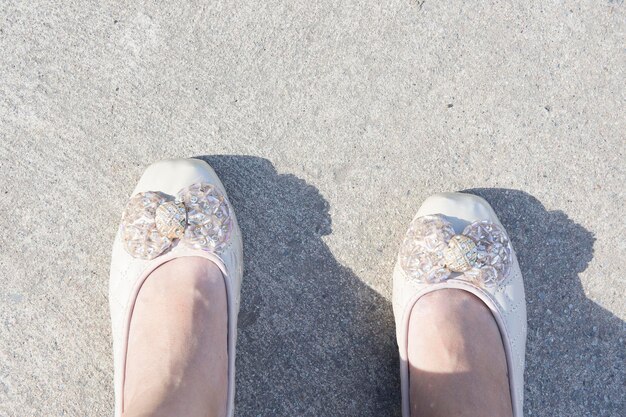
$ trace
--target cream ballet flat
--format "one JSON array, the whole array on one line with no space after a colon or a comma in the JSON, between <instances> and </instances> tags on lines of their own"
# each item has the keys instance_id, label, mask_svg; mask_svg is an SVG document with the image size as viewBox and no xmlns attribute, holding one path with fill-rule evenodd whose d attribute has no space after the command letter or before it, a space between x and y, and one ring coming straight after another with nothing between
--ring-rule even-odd
<instances>
[{"instance_id":1,"label":"cream ballet flat","mask_svg":"<svg viewBox=\"0 0 626 417\"><path fill-rule=\"evenodd\" d=\"M112 325L114 356L115 417L120 417L124 409L124 383L129 331L134 305L141 286L151 272L164 263L178 257L197 256L212 260L220 269L225 279L228 307L228 396L227 416L231 417L234 413L236 334L243 266L242 239L235 215L227 197L223 186L213 169L204 161L193 159L179 159L158 162L148 167L134 190L122 217L122 221L113 246L110 276L109 297Z\"/></svg>"},{"instance_id":2,"label":"cream ballet flat","mask_svg":"<svg viewBox=\"0 0 626 417\"><path fill-rule=\"evenodd\" d=\"M413 306L421 297L430 292L448 288L460 289L470 292L482 300L490 309L498 325L506 354L513 411L514 417L523 417L523 387L526 335L526 307L523 281L518 262L507 235L490 205L480 197L462 193L444 193L429 197L420 208L412 222L401 246L393 277L393 305L400 358L403 417L410 417L409 396L409 371L407 357L409 320Z\"/></svg>"}]
</instances>

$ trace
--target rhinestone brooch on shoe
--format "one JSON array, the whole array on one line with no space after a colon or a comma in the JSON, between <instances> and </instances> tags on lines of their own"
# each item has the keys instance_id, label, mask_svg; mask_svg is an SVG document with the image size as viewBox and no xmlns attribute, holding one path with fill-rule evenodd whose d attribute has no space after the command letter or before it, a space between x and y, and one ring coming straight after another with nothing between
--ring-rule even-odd
<instances>
[{"instance_id":1,"label":"rhinestone brooch on shoe","mask_svg":"<svg viewBox=\"0 0 626 417\"><path fill-rule=\"evenodd\" d=\"M122 216L121 234L125 249L132 257L150 260L158 256L168 249L177 239L187 246L212 252L219 252L227 245L233 226L229 203L223 194L213 185L206 183L196 183L179 191L175 197L159 192L148 191L136 194L129 201Z\"/></svg>"},{"instance_id":2,"label":"rhinestone brooch on shoe","mask_svg":"<svg viewBox=\"0 0 626 417\"><path fill-rule=\"evenodd\" d=\"M399 258L401 267L410 280L422 283L436 283L445 281L455 274L457 278L468 281L480 286L489 287L500 284L507 276L510 270L512 261L512 248L508 237L503 228L489 221L481 221L472 223L465 228L462 234L455 234L452 225L441 215L430 215L416 218L412 221L400 249Z\"/></svg>"}]
</instances>

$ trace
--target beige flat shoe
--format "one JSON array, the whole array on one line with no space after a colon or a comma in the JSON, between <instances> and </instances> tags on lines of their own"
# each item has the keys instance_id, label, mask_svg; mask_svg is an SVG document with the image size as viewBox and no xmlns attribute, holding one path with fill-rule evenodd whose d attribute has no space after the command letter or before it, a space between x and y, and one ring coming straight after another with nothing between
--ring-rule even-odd
<instances>
[{"instance_id":1,"label":"beige flat shoe","mask_svg":"<svg viewBox=\"0 0 626 417\"><path fill-rule=\"evenodd\" d=\"M166 262L178 257L197 256L211 260L219 267L225 279L228 307L228 399L227 416L232 417L234 413L236 331L243 266L242 239L235 215L226 195L223 185L211 167L203 161L194 159L178 159L158 162L148 167L138 183L126 208L113 247L110 275L109 295L114 352L115 416L120 417L124 409L124 383L129 331L134 304L143 283L156 268Z\"/></svg>"},{"instance_id":2,"label":"beige flat shoe","mask_svg":"<svg viewBox=\"0 0 626 417\"><path fill-rule=\"evenodd\" d=\"M393 304L400 358L403 417L410 417L409 390L409 371L407 357L409 320L413 306L421 297L430 292L448 288L462 289L480 298L490 309L498 325L506 354L513 411L514 417L523 417L523 385L526 337L526 305L523 281L517 259L506 233L490 205L480 197L462 193L444 193L429 197L420 208L412 222L401 246L393 277Z\"/></svg>"}]
</instances>

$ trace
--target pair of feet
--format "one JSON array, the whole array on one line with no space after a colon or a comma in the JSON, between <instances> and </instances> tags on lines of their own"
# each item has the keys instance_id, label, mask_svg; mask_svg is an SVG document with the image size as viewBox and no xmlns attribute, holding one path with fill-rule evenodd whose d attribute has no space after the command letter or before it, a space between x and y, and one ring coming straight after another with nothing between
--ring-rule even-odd
<instances>
[{"instance_id":1,"label":"pair of feet","mask_svg":"<svg viewBox=\"0 0 626 417\"><path fill-rule=\"evenodd\" d=\"M223 277L219 268L209 260L194 257L172 259L153 271L143 285L137 299L131 322L124 391L126 417L150 416L225 417L227 401L227 300ZM445 289L427 294L418 301L412 310L409 325L408 359L410 368L410 400L412 417L467 416L486 416L503 417L512 415L506 358L498 327L490 311L478 298L463 290Z\"/></svg>"},{"instance_id":2,"label":"pair of feet","mask_svg":"<svg viewBox=\"0 0 626 417\"><path fill-rule=\"evenodd\" d=\"M113 250L109 294L113 327L115 370L116 417L159 416L209 416L232 417L234 412L235 344L243 259L240 231L223 186L214 171L203 161L190 159L158 162L149 167L140 180L125 210ZM452 193L431 197L421 206L406 235L394 273L393 301L400 358L403 416L521 416L524 358L526 327L523 282L516 259L505 232L492 209L484 200L466 194Z\"/></svg>"}]
</instances>

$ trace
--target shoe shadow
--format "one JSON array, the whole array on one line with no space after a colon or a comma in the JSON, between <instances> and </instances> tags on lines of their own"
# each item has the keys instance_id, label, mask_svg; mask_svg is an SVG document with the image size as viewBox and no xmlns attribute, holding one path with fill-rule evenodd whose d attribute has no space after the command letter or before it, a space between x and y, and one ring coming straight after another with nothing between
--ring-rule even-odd
<instances>
[{"instance_id":1,"label":"shoe shadow","mask_svg":"<svg viewBox=\"0 0 626 417\"><path fill-rule=\"evenodd\" d=\"M269 160L248 156L201 156L219 175L225 186L241 227L244 241L244 277L238 330L236 416L289 416L400 416L399 367L391 303L367 286L351 271L338 263L321 237L331 233L329 205L316 188L291 174L278 174Z\"/></svg>"},{"instance_id":2,"label":"shoe shadow","mask_svg":"<svg viewBox=\"0 0 626 417\"><path fill-rule=\"evenodd\" d=\"M484 197L492 206L509 233L518 257L525 284L528 315L528 332L525 380L525 415L538 416L625 416L626 350L623 345L626 338L626 324L616 316L587 298L578 275L586 269L593 256L594 237L592 233L570 219L561 211L548 211L536 198L522 191L505 189L472 189L463 191Z\"/></svg>"}]
</instances>

